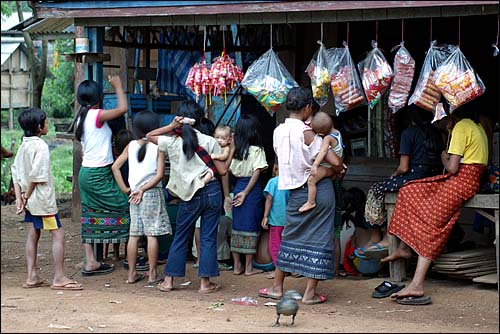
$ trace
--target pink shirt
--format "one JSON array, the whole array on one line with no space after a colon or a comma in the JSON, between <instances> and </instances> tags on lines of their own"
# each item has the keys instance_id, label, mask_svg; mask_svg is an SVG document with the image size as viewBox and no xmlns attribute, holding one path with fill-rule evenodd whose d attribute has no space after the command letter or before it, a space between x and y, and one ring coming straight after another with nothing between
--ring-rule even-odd
<instances>
[{"instance_id":1,"label":"pink shirt","mask_svg":"<svg viewBox=\"0 0 500 334\"><path fill-rule=\"evenodd\" d=\"M322 138L317 135L309 146L304 143L304 130L311 130L305 123L297 119L287 118L284 123L280 124L274 131L273 136L273 147L278 159L279 175L278 189L283 190L287 190L299 188L306 183L311 171L311 167L321 148Z\"/></svg>"}]
</instances>

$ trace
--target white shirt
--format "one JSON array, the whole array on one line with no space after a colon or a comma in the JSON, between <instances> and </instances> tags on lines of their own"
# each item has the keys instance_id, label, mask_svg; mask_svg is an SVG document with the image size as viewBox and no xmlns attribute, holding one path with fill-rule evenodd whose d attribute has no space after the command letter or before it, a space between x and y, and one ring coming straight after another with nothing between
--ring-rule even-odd
<instances>
[{"instance_id":1,"label":"white shirt","mask_svg":"<svg viewBox=\"0 0 500 334\"><path fill-rule=\"evenodd\" d=\"M146 153L143 162L138 162L138 153L141 147L138 140L134 140L129 143L128 150L128 155L129 177L128 179L131 191L133 192L137 190L157 175L158 146L153 143L147 142ZM161 187L161 182L158 182L157 187Z\"/></svg>"},{"instance_id":2,"label":"white shirt","mask_svg":"<svg viewBox=\"0 0 500 334\"><path fill-rule=\"evenodd\" d=\"M273 132L273 147L278 159L279 174L278 189L285 190L296 189L306 183L311 171L312 165L321 148L322 138L317 135L309 146L304 143L304 130L311 130L305 123L298 119L286 118L284 123L280 124Z\"/></svg>"},{"instance_id":3,"label":"white shirt","mask_svg":"<svg viewBox=\"0 0 500 334\"><path fill-rule=\"evenodd\" d=\"M160 151L167 153L170 163L170 175L167 188L170 192L184 201L189 201L198 190L204 187L204 183L201 178L209 171L209 168L196 153L191 160L187 160L182 148L183 144L183 137L163 135L158 138L158 147ZM199 144L206 150L208 154L221 154L221 148L216 139L210 136L205 135L195 129Z\"/></svg>"},{"instance_id":4,"label":"white shirt","mask_svg":"<svg viewBox=\"0 0 500 334\"><path fill-rule=\"evenodd\" d=\"M100 113L103 109L90 109L85 119L81 141L83 154L82 165L84 167L103 167L112 164L114 161L112 153L112 132L106 121L101 126L98 121Z\"/></svg>"},{"instance_id":5,"label":"white shirt","mask_svg":"<svg viewBox=\"0 0 500 334\"><path fill-rule=\"evenodd\" d=\"M26 209L33 215L38 216L55 215L58 211L56 202L54 182L51 170L49 150L48 145L39 137L34 136L32 137L24 137L21 145L19 148L11 168L13 182L19 184L22 192L26 192L30 182L35 182L36 185L26 204Z\"/></svg>"}]
</instances>

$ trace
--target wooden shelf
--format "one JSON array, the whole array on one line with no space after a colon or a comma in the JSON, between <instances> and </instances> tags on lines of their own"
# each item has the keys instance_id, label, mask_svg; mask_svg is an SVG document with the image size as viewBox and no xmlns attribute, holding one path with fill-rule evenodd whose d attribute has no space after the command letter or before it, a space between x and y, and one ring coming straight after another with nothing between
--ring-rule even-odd
<instances>
[{"instance_id":1,"label":"wooden shelf","mask_svg":"<svg viewBox=\"0 0 500 334\"><path fill-rule=\"evenodd\" d=\"M64 54L66 61L75 61L79 63L101 63L105 61L109 61L111 60L111 56L110 54L100 53L89 52L87 53L74 53Z\"/></svg>"}]
</instances>

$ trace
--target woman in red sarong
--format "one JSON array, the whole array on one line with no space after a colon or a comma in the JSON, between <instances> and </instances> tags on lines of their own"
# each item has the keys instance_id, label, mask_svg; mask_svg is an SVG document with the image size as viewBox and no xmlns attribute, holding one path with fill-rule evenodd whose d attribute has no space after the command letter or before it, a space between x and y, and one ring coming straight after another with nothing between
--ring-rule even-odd
<instances>
[{"instance_id":1,"label":"woman in red sarong","mask_svg":"<svg viewBox=\"0 0 500 334\"><path fill-rule=\"evenodd\" d=\"M478 114L467 105L455 111L450 120L450 124L454 124L448 152L442 151L442 161L448 173L409 182L400 189L388 232L401 239L400 246L391 254L381 261L386 262L402 258L409 259L412 254L410 248L418 254L418 260L416 270L412 281L409 286L391 296L402 304L418 303L417 299L424 297L423 283L431 262L439 256L445 245L452 229L460 216L462 205L476 194L480 186L480 180L488 161L488 142L486 134L479 122ZM430 303L430 298L426 296L425 303Z\"/></svg>"}]
</instances>

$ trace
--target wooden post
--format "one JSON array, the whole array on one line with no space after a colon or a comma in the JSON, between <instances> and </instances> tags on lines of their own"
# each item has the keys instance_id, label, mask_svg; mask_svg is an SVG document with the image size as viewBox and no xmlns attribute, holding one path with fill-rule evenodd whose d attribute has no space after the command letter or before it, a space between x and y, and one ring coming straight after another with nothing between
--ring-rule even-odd
<instances>
[{"instance_id":1,"label":"wooden post","mask_svg":"<svg viewBox=\"0 0 500 334\"><path fill-rule=\"evenodd\" d=\"M400 282L407 279L406 274L405 259L400 259L398 260L392 261L389 263L390 275L390 280L396 282ZM385 206L387 214L387 229L389 228L389 224L393 214L395 206L396 201L397 193L387 193L385 199ZM388 234L389 250L389 254L391 254L396 250L400 243L400 239L393 235Z\"/></svg>"},{"instance_id":2,"label":"wooden post","mask_svg":"<svg viewBox=\"0 0 500 334\"><path fill-rule=\"evenodd\" d=\"M8 127L9 125L9 130L13 130L14 126L14 122L13 101L13 84L12 63L12 54L10 58L9 56L9 120ZM20 54L20 58L22 56L21 52Z\"/></svg>"},{"instance_id":3,"label":"wooden post","mask_svg":"<svg viewBox=\"0 0 500 334\"><path fill-rule=\"evenodd\" d=\"M72 221L75 223L81 223L81 200L78 182L78 175L81 167L82 161L82 148L80 142L75 139L73 141L73 167L72 190ZM74 86L75 98L79 84L84 80L84 64L80 63L75 60L74 65ZM79 38L84 37L84 26L77 26L75 29L75 37ZM76 113L80 107L78 103L76 98L75 99L74 111L76 115Z\"/></svg>"}]
</instances>

